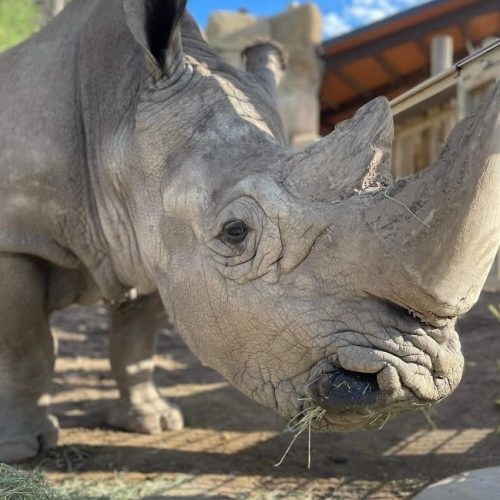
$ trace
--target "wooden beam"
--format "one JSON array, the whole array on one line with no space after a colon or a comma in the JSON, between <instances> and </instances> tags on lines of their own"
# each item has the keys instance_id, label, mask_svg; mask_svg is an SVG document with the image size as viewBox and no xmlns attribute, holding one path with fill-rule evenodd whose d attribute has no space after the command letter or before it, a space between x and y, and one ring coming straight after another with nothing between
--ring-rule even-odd
<instances>
[{"instance_id":1,"label":"wooden beam","mask_svg":"<svg viewBox=\"0 0 500 500\"><path fill-rule=\"evenodd\" d=\"M334 110L340 109L339 108L340 106L338 102L332 99L320 96L320 100L322 104L326 105L329 109Z\"/></svg>"},{"instance_id":2,"label":"wooden beam","mask_svg":"<svg viewBox=\"0 0 500 500\"><path fill-rule=\"evenodd\" d=\"M418 49L421 55L426 62L430 62L430 49L425 46L423 39L416 39L418 40L413 40L414 44Z\"/></svg>"},{"instance_id":3,"label":"wooden beam","mask_svg":"<svg viewBox=\"0 0 500 500\"><path fill-rule=\"evenodd\" d=\"M364 57L373 56L373 54L379 53L406 42L418 40L425 36L461 23L474 17L491 12L498 13L498 0L484 0L486 1L468 5L446 15L437 17L388 35L371 43L364 44L340 54L336 54L330 57L326 57L326 70L335 70Z\"/></svg>"},{"instance_id":4,"label":"wooden beam","mask_svg":"<svg viewBox=\"0 0 500 500\"><path fill-rule=\"evenodd\" d=\"M385 95L395 91L396 87L391 84L387 84L372 91L368 97L357 97L348 102L342 104L340 108L336 110L325 110L321 112L321 122L322 130L327 131L331 131L335 125L337 123L352 116L355 112L369 100L380 95ZM404 78L399 94L409 89L429 77L427 68L424 70L419 70Z\"/></svg>"},{"instance_id":5,"label":"wooden beam","mask_svg":"<svg viewBox=\"0 0 500 500\"><path fill-rule=\"evenodd\" d=\"M366 98L369 98L370 92L361 84L357 80L346 73L340 69L336 69L334 73L341 80L347 85L357 92L356 93L361 95Z\"/></svg>"},{"instance_id":6,"label":"wooden beam","mask_svg":"<svg viewBox=\"0 0 500 500\"><path fill-rule=\"evenodd\" d=\"M391 83L393 86L399 84L401 81L401 76L397 72L390 62L381 54L375 54L373 57L378 65L379 65L389 78Z\"/></svg>"}]
</instances>

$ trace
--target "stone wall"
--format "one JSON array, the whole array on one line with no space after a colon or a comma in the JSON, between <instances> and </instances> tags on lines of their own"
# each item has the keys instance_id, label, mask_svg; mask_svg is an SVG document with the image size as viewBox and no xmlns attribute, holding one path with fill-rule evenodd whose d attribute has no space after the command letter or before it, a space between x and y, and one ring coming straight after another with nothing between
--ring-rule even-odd
<instances>
[{"instance_id":1,"label":"stone wall","mask_svg":"<svg viewBox=\"0 0 500 500\"><path fill-rule=\"evenodd\" d=\"M292 6L282 14L268 18L259 18L245 12L215 12L211 17L206 33L207 40L216 49L223 59L238 67L242 67L241 52L252 40L263 38L271 38L282 44L287 51L289 62L287 70L278 90L278 106L283 119L289 143L294 150L299 150L319 139L319 102L318 95L322 74L322 69L317 51L321 42L323 29L321 13L313 3L296 7Z\"/></svg>"}]
</instances>

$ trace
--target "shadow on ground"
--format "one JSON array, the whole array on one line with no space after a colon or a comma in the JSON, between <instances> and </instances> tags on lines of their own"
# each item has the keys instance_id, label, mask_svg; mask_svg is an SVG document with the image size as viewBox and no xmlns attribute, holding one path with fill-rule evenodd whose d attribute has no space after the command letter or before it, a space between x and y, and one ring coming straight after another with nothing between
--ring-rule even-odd
<instances>
[{"instance_id":1,"label":"shadow on ground","mask_svg":"<svg viewBox=\"0 0 500 500\"><path fill-rule=\"evenodd\" d=\"M263 496L282 492L286 497L341 498L406 498L430 482L463 470L500 464L500 436L495 432L500 422L500 412L494 402L500 395L499 379L497 368L500 357L500 323L488 310L488 304L500 304L500 294L485 293L474 309L462 320L459 328L467 362L464 378L456 393L431 411L431 423L421 411L403 414L380 430L343 434L312 434L312 468L307 470L307 438L300 439L281 467L274 467L288 445L291 436L282 432L286 424L270 410L259 406L225 383L220 376L197 361L177 336L171 333L161 335L159 343L159 366L156 376L163 393L178 403L185 412L188 428L183 431L154 436L119 433L106 428L103 417L106 406L111 405L117 396L107 360L107 312L103 307L72 308L56 315L53 320L59 348L53 410L58 416L62 425L61 446L28 463L26 467L40 467L57 481L75 477L108 479L117 475L131 481L146 480L151 477L171 478L175 485L164 496L148 498L240 498L261 492Z\"/></svg>"}]
</instances>

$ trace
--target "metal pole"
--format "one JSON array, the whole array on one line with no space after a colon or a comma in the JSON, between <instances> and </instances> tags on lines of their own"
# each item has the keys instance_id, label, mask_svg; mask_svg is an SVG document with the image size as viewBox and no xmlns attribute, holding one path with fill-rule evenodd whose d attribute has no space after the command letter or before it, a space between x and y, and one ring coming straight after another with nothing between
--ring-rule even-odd
<instances>
[{"instance_id":1,"label":"metal pole","mask_svg":"<svg viewBox=\"0 0 500 500\"><path fill-rule=\"evenodd\" d=\"M453 38L448 35L440 35L432 38L431 45L431 76L434 76L450 68L453 64Z\"/></svg>"}]
</instances>

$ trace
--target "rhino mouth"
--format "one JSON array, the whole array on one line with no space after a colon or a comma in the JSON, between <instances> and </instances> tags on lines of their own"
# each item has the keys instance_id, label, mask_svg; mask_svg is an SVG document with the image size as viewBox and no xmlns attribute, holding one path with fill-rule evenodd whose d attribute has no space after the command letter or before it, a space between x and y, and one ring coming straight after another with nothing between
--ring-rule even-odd
<instances>
[{"instance_id":1,"label":"rhino mouth","mask_svg":"<svg viewBox=\"0 0 500 500\"><path fill-rule=\"evenodd\" d=\"M317 383L316 388L317 392L316 399L326 411L338 413L354 411L368 407L375 407L380 404L382 397L377 381L376 375L370 374L353 372L340 368L336 368L331 372L323 375Z\"/></svg>"},{"instance_id":2,"label":"rhino mouth","mask_svg":"<svg viewBox=\"0 0 500 500\"><path fill-rule=\"evenodd\" d=\"M368 374L353 372L336 367L329 373L325 373L316 386L316 393L314 397L303 398L307 400L301 411L305 414L308 409L319 408L323 410L321 419L312 420L312 429L319 431L355 431L376 428L380 429L390 420L402 412L428 406L433 403L410 396L403 400L391 400L379 388L376 374Z\"/></svg>"},{"instance_id":3,"label":"rhino mouth","mask_svg":"<svg viewBox=\"0 0 500 500\"><path fill-rule=\"evenodd\" d=\"M393 330L378 337L372 333L343 333L344 344L340 345L335 355L321 363L311 371L311 380L306 387L303 410L308 406L321 408L325 411L321 420L312 423L315 430L350 431L382 426L390 419L403 411L428 406L440 401L452 393L460 381L463 365L463 358L453 320L442 321L438 328L436 320L433 324L423 323L419 317L396 306L392 306L395 315L407 325L407 331Z\"/></svg>"},{"instance_id":4,"label":"rhino mouth","mask_svg":"<svg viewBox=\"0 0 500 500\"><path fill-rule=\"evenodd\" d=\"M391 419L403 411L430 405L430 402L420 401L411 397L407 400L389 401L379 386L376 374L369 374L349 371L336 367L329 373L324 373L315 386L314 397L306 399L315 407L320 406L325 412L323 418L313 423L314 430L343 431L361 430L375 427L380 428Z\"/></svg>"}]
</instances>

